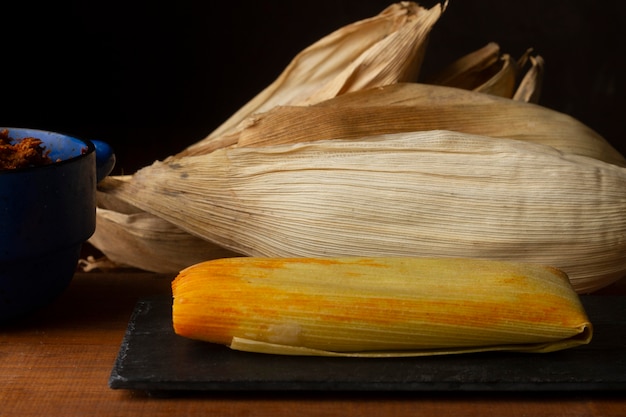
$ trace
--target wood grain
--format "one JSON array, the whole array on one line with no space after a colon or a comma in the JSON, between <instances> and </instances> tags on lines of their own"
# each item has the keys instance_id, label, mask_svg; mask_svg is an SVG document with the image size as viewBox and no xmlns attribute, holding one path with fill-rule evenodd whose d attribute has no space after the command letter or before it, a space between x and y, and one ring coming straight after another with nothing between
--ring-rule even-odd
<instances>
[{"instance_id":1,"label":"wood grain","mask_svg":"<svg viewBox=\"0 0 626 417\"><path fill-rule=\"evenodd\" d=\"M626 402L618 392L588 395L561 393L539 394L493 394L395 393L362 395L357 393L302 393L297 395L276 393L244 393L192 395L180 395L164 398L153 397L143 392L113 390L108 387L108 379L126 329L132 309L139 298L170 293L170 276L130 271L119 273L79 273L65 293L50 306L19 322L0 327L0 417L53 415L74 416L149 416L154 417L180 415L259 416L336 416L392 415L415 416L449 415L568 416L623 416ZM626 286L623 280L601 292L606 295L626 293Z\"/></svg>"}]
</instances>

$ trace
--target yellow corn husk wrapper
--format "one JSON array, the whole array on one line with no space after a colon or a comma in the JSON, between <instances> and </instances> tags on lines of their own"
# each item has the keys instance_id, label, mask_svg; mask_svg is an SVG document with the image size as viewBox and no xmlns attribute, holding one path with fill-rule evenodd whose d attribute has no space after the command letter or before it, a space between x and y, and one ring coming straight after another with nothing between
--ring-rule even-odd
<instances>
[{"instance_id":1,"label":"yellow corn husk wrapper","mask_svg":"<svg viewBox=\"0 0 626 417\"><path fill-rule=\"evenodd\" d=\"M423 356L488 351L550 352L590 343L592 336L592 326L565 273L554 268L527 264L465 259L378 258L289 259L232 258L199 263L182 271L172 283L173 298L172 319L175 332L181 336L226 345L232 349L273 354L366 357Z\"/></svg>"},{"instance_id":2,"label":"yellow corn husk wrapper","mask_svg":"<svg viewBox=\"0 0 626 417\"><path fill-rule=\"evenodd\" d=\"M105 192L159 217L196 236L243 255L269 257L407 256L485 258L553 265L568 273L576 292L589 292L610 284L624 275L626 264L626 169L589 157L564 153L546 145L446 131L428 131L376 136L353 140L331 140L253 148L220 149L206 155L182 158L170 163L158 162L137 172L129 182L108 179L100 183Z\"/></svg>"},{"instance_id":3,"label":"yellow corn husk wrapper","mask_svg":"<svg viewBox=\"0 0 626 417\"><path fill-rule=\"evenodd\" d=\"M298 53L275 81L242 107L209 135L182 152L183 155L199 146L214 148L220 147L220 137L232 130L244 119L252 114L266 111L278 105L310 105L349 92L405 81L416 81L422 64L429 33L445 9L445 5L438 4L427 10L413 2L400 2L392 4L376 16L349 24L327 35Z\"/></svg>"}]
</instances>

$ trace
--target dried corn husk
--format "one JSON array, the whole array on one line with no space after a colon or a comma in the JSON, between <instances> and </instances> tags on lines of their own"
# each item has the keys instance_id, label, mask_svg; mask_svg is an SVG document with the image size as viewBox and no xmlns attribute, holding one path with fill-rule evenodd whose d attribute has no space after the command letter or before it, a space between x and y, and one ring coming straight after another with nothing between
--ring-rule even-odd
<instances>
[{"instance_id":1,"label":"dried corn husk","mask_svg":"<svg viewBox=\"0 0 626 417\"><path fill-rule=\"evenodd\" d=\"M418 77L429 32L446 8L446 2L427 10L413 2L403 2L391 5L376 16L343 27L316 42L298 54L275 81L215 130L211 135L190 147L194 153L208 152L226 145L222 139L223 134L231 131L247 116L281 105L305 105L331 98L337 94L414 79ZM197 252L188 248L204 247L194 235L186 234L164 220L129 205L121 208L111 207L112 199L105 203L106 193L99 191L98 227L89 242L120 264L165 272L177 271L190 264L188 254ZM174 244L166 243L175 235ZM192 152L185 150L178 156ZM120 176L118 180L129 180ZM209 247L210 254L215 252Z\"/></svg>"},{"instance_id":2,"label":"dried corn husk","mask_svg":"<svg viewBox=\"0 0 626 417\"><path fill-rule=\"evenodd\" d=\"M493 75L495 66L499 60L500 52L500 46L494 42L490 42L483 47L459 58L434 75L426 79L424 83L460 88L470 90L477 88Z\"/></svg>"},{"instance_id":3,"label":"dried corn husk","mask_svg":"<svg viewBox=\"0 0 626 417\"><path fill-rule=\"evenodd\" d=\"M551 265L562 269L569 275L576 292L590 292L614 282L626 273L626 172L623 168L592 158L560 152L552 147L518 140L502 139L445 131L429 131L377 136L356 140L333 140L255 148L221 149L205 155L177 159L171 163L158 162L137 172L131 181L106 180L102 185L108 193L168 221L186 231L237 253L252 256L278 257L397 256L460 257L508 260Z\"/></svg>"},{"instance_id":4,"label":"dried corn husk","mask_svg":"<svg viewBox=\"0 0 626 417\"><path fill-rule=\"evenodd\" d=\"M345 26L317 41L297 54L277 79L235 113L207 137L197 143L202 146L209 142L219 142L220 137L234 128L245 118L252 114L269 110L276 105L309 105L348 92L390 84L401 81L416 81L421 67L429 34L445 8L445 3L426 9L413 2L401 2L392 4L377 15ZM189 147L194 150L196 144Z\"/></svg>"},{"instance_id":5,"label":"dried corn husk","mask_svg":"<svg viewBox=\"0 0 626 417\"><path fill-rule=\"evenodd\" d=\"M96 233L89 239L89 243L98 248L104 249L108 261L120 267L132 267L159 273L176 273L190 265L211 259L239 256L238 254L188 233L169 222L151 214L142 211L124 201L115 198L115 197L98 191L98 206L96 210ZM131 177L119 175L118 180L126 181Z\"/></svg>"},{"instance_id":6,"label":"dried corn husk","mask_svg":"<svg viewBox=\"0 0 626 417\"><path fill-rule=\"evenodd\" d=\"M239 258L206 262L184 269L172 283L173 300L172 319L175 332L181 336L227 345L234 349L264 353L296 355L370 357L422 356L487 351L551 352L589 343L592 337L592 326L565 273L553 268L527 264L463 259L378 258L287 259Z\"/></svg>"},{"instance_id":7,"label":"dried corn husk","mask_svg":"<svg viewBox=\"0 0 626 417\"><path fill-rule=\"evenodd\" d=\"M426 81L427 84L439 85L459 88L503 97L512 98L515 93L519 71L517 63L507 54L500 55L500 46L493 41L481 48L460 58Z\"/></svg>"},{"instance_id":8,"label":"dried corn husk","mask_svg":"<svg viewBox=\"0 0 626 417\"><path fill-rule=\"evenodd\" d=\"M494 137L516 139L545 144L556 148L564 152L591 157L619 165L626 165L626 160L605 139L588 127L570 116L538 105L465 90L434 85L413 83L399 83L373 89L345 94L312 106L278 106L264 113L250 117L240 129L229 135L224 135L222 143L231 146L262 146L339 138L354 139L381 134L445 129ZM210 152L199 145L195 150L201 154Z\"/></svg>"},{"instance_id":9,"label":"dried corn husk","mask_svg":"<svg viewBox=\"0 0 626 417\"><path fill-rule=\"evenodd\" d=\"M513 99L533 103L538 103L541 92L544 68L544 59L540 56L529 56L528 58L531 63L531 67L525 75L519 85Z\"/></svg>"},{"instance_id":10,"label":"dried corn husk","mask_svg":"<svg viewBox=\"0 0 626 417\"><path fill-rule=\"evenodd\" d=\"M543 107L534 108L506 100L493 99L489 96L512 98L521 102L537 102L540 95L543 61L540 57L529 57L530 49L517 63L507 54L500 57L498 44L491 43L480 50L460 59L428 83L405 83L399 78L392 82L373 87L365 86L351 92L345 91L326 100L311 100L310 106L278 104L268 110L250 114L226 132L214 133L208 138L196 143L173 157L180 157L208 153L220 148L234 145L243 146L254 146L278 143L295 143L302 140L317 140L330 137L336 132L329 131L324 134L319 129L325 129L328 122L349 130L354 126L354 133L341 135L345 138L412 130L447 129L543 142L551 141L583 144L583 154L602 153L610 146L597 134L570 117ZM520 68L527 59L531 59L534 64L525 75L521 84L517 85ZM272 130L281 131L286 138L277 139L268 131L257 131L259 124L270 125ZM370 131L372 117L378 122L377 129ZM503 120L514 114L513 125L509 126L510 120ZM326 114L320 117L312 108ZM455 116L450 120L444 118L451 113ZM308 137L298 136L298 132L305 132ZM343 114L344 111L356 113L357 119L352 114ZM310 124L314 124L314 130L308 131ZM621 160L622 156L617 154L614 159ZM332 109L315 109L322 106ZM395 89L395 83L403 84ZM412 113L407 119L406 111ZM601 142L596 150L596 142ZM499 105L507 106L500 110Z\"/></svg>"},{"instance_id":11,"label":"dried corn husk","mask_svg":"<svg viewBox=\"0 0 626 417\"><path fill-rule=\"evenodd\" d=\"M95 234L90 241L95 247L107 247L106 257L120 267L130 266L157 273L176 273L186 266L206 260L236 256L238 254L187 233L169 222L147 213L140 213L128 214L97 208L97 228L107 230L107 234ZM106 242L101 241L106 235Z\"/></svg>"},{"instance_id":12,"label":"dried corn husk","mask_svg":"<svg viewBox=\"0 0 626 417\"><path fill-rule=\"evenodd\" d=\"M375 86L416 79L420 70L428 35L445 8L446 3L426 9L413 2L399 2L391 5L375 16L345 26L321 39L298 53L276 80L246 104L209 135L189 148L215 149L225 146L220 136L230 131L249 115L266 110L278 105L306 105L327 99L339 94ZM204 247L193 234L181 232L178 228L157 217L110 196L101 189L99 195L98 225L90 243L120 264L166 272L178 271L189 264L189 254L198 252L189 248ZM218 253L208 243L208 247L198 253ZM129 177L119 176L116 180L129 181ZM112 203L126 205L120 208L111 207ZM173 244L167 243L172 237L171 233L176 237ZM178 156L188 153L188 149L182 151Z\"/></svg>"},{"instance_id":13,"label":"dried corn husk","mask_svg":"<svg viewBox=\"0 0 626 417\"><path fill-rule=\"evenodd\" d=\"M542 56L531 56L532 49L528 49L525 54L516 61L508 54L500 54L499 45L492 42L477 51L471 53L455 62L439 76L426 83L431 84L455 87L531 103L538 103L543 80L543 68L544 62ZM531 62L530 68L523 74L527 61ZM521 77L522 81L517 83Z\"/></svg>"},{"instance_id":14,"label":"dried corn husk","mask_svg":"<svg viewBox=\"0 0 626 417\"><path fill-rule=\"evenodd\" d=\"M192 172L202 160L186 159L191 154L213 153L216 149L231 146L261 146L312 140L354 139L357 147L373 135L416 129L456 129L470 133L540 142L563 152L566 159L572 154L585 155L617 165L623 164L623 158L593 131L562 115L551 119L546 108L526 113L527 106L510 120L505 117L493 125L494 115L501 115L500 108L482 94L476 92L465 101L456 99L456 105L430 119L425 117L437 102L455 103L444 95L421 95L412 109L391 94L392 88L381 88L374 105L354 94L396 83L418 73L428 33L446 6L425 10L413 3L402 2L387 9L380 15L341 29L300 53L275 82L241 109L208 137L166 160L166 165L149 167L136 178L111 178L100 188L99 195L128 205L125 209L98 207L99 223L91 242L105 253L113 255L119 262L142 267L179 269L192 263L187 257L189 247L195 247L200 239L211 251L217 247L243 254L258 241L270 240L268 248L261 245L259 253L325 253L323 242L342 230L323 230L324 238L300 236L306 245L276 252L273 245L282 246L282 229L300 230L301 224L288 224L295 216L279 221L279 233L272 238L269 224L254 225L265 229L253 239L254 228L248 230L245 220L258 218L248 212L257 210L255 205L242 205L240 213L232 204L241 190L228 190L225 172L233 161L221 158L232 155L230 150L211 156L209 166L197 170L192 177L193 192L186 188L190 184L179 177L166 184L176 167ZM509 56L505 67L498 49L494 66L504 71L494 71L493 79L471 87L495 94L510 94L510 89L503 89L514 68L518 78L528 59L532 66L513 95L515 100L536 102L540 90L543 59L530 57L530 49L515 65ZM563 260L555 250L544 257L574 270L574 279L579 291L603 287L623 271L616 251L601 252L594 250L580 259L598 258L588 264L568 258ZM512 258L533 259L541 249L513 253L532 244L533 240L523 239L522 226L518 221L519 241L510 244L507 239L515 240L512 232L507 229L506 245L499 248L488 238L484 245L473 246L471 239L463 238L464 244L457 249L447 247L443 252L461 253L466 248L474 256L499 257L508 251ZM470 108L476 110L491 103L493 112L487 121L464 116L470 102ZM415 113L416 109L423 120L415 127L419 117L406 122L399 114L388 116L389 109ZM391 238L392 245L380 236L376 237L383 253L394 252L393 245L401 245L396 235ZM320 216L349 227L351 219L346 212L334 220L332 212L321 211ZM297 127L316 111L316 126L309 132ZM216 163L223 185L213 190L211 165ZM152 193L165 193L160 203L171 204L169 210L160 204L150 207L155 197ZM260 149L256 162L263 166L277 163L272 159L266 162ZM227 193L225 207L220 207L221 200L209 201L221 192ZM406 42L402 48L389 47L392 38ZM254 193L255 182L243 186L243 194ZM382 163L386 160L374 151L367 156ZM449 233L437 239L449 240L447 245L453 245L454 235ZM465 66L469 72L481 64L479 59ZM118 251L118 242L129 242L128 250ZM605 265L598 271L589 273L595 262ZM379 64L369 66L349 65L354 61ZM136 256L133 247L144 245L145 251ZM375 226L382 221L378 213L372 213ZM279 117L283 120L276 124L269 124L270 117ZM348 118L349 124L339 122L339 113ZM283 209L298 211L303 202L297 202L296 206ZM142 189L145 194L129 195L133 189ZM386 79L384 75L389 68L394 69L392 77ZM412 254L425 246L434 247L422 241ZM277 182L267 196L281 189ZM411 247L415 239L414 235L403 246ZM330 253L342 253L339 247L331 247ZM589 211L571 224L587 219ZM246 160L235 154L236 165ZM211 232L212 222L220 224L215 232ZM411 22L419 21L421 26L411 28ZM559 234L550 242L558 246ZM273 146L267 149L270 155L277 150ZM261 199L260 211L268 202ZM233 223L231 233L227 230L229 221ZM167 176L158 171L163 170L171 170ZM290 150L285 152L291 157L297 156ZM304 163L314 163L311 159L303 158ZM606 242L599 242L594 246L603 247ZM498 128L504 128L508 133L504 135ZM301 215L311 215L307 208ZM357 237L347 234L347 241ZM469 170L469 163L460 165ZM193 203L186 205L191 195ZM473 241L482 239L479 233ZM398 34L415 36L406 38ZM373 240L365 243L375 245Z\"/></svg>"}]
</instances>

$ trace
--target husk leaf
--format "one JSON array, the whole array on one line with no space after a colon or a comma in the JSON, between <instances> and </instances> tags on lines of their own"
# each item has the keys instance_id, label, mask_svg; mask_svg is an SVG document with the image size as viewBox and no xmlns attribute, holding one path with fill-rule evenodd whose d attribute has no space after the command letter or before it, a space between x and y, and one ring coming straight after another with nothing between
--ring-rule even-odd
<instances>
[{"instance_id":1,"label":"husk leaf","mask_svg":"<svg viewBox=\"0 0 626 417\"><path fill-rule=\"evenodd\" d=\"M433 76L428 79L423 83L452 87L510 98L514 95L519 74L519 67L509 54L501 54L499 45L492 41L485 46L458 59Z\"/></svg>"},{"instance_id":2,"label":"husk leaf","mask_svg":"<svg viewBox=\"0 0 626 417\"><path fill-rule=\"evenodd\" d=\"M451 130L500 138L510 138L549 145L564 152L587 156L618 165L626 165L625 158L597 133L571 116L537 105L456 88L416 83L401 83L347 94L308 107L294 106L278 106L262 114L258 114L246 120L237 131L223 137L223 146L263 146L339 138L353 139L382 134L416 131L441 130ZM215 150L200 146L195 149L201 155Z\"/></svg>"},{"instance_id":3,"label":"husk leaf","mask_svg":"<svg viewBox=\"0 0 626 417\"><path fill-rule=\"evenodd\" d=\"M240 167L233 168L231 157L236 161L246 161L239 153L231 154L229 150L208 157L208 165L201 159L187 159L186 155L210 154L223 147L273 146L258 151L254 164L277 164L263 158L279 149L291 157L300 154L280 144L341 139L354 139L356 148L374 135L434 129L458 130L462 132L521 140L543 144L560 151L566 159L572 155L583 155L617 165L624 165L624 158L594 132L569 117L537 107L518 107L477 92L465 96L456 89L449 88L415 94L418 87L401 85L396 89L387 86L418 76L429 31L445 9L446 3L427 10L410 1L391 5L379 15L342 28L302 51L273 83L244 106L206 138L166 160L166 165L148 167L136 177L111 177L99 187L98 227L90 242L116 261L149 270L170 271L193 263L201 256L211 259L227 250L234 254L267 253L324 253L323 240L333 236L334 230L319 242L314 238L309 247L275 251L272 245L282 245L280 233L273 239L269 228L254 238L254 228L248 230L245 222L238 224L239 219L256 219L248 210L256 211L255 205L243 205L237 215L238 193L254 192L255 182L240 186L242 190L227 188L227 171L239 172ZM509 56L505 63L491 44L456 67L457 75L486 68L492 77L470 86L474 91L484 84L490 94L509 94L493 87L507 84L513 69L518 72L530 61L531 66L514 95L515 100L535 102L540 91L544 60L531 57L530 50L514 65ZM593 250L582 256L606 265L594 274L588 272L592 265L576 266L552 253L549 257L572 269L579 291L603 287L622 271L619 253L609 250L605 255ZM349 228L351 219L346 213L334 220L332 211L319 213ZM177 166L192 173L190 181L172 177ZM508 248L492 249L488 238L486 254L501 256ZM276 241L255 251L249 248L268 239ZM367 157L384 163L386 157L372 151ZM511 245L514 251L530 244L523 239ZM380 215L373 212L373 224L381 223ZM472 254L478 255L485 248L478 244ZM274 176L272 192L281 188ZM281 225L297 231L300 224ZM523 236L522 223L516 223L519 236ZM215 191L213 179L223 183ZM221 224L214 233L212 221ZM387 242L383 242L381 251L387 253ZM220 207L220 198L226 198L225 207ZM230 193L230 201L219 192ZM526 258L526 253L509 256ZM469 161L461 166L471 170ZM344 253L336 247L329 252ZM214 178L211 169L221 174ZM258 210L265 211L263 200ZM284 209L299 211L298 206ZM162 204L172 201L169 209ZM193 182L193 192L186 188ZM355 185L347 195L362 185ZM404 243L413 246L413 239ZM315 163L305 157L305 163ZM155 200L162 193L162 201ZM480 233L473 238L480 241ZM604 247L604 241L595 245Z\"/></svg>"},{"instance_id":4,"label":"husk leaf","mask_svg":"<svg viewBox=\"0 0 626 417\"><path fill-rule=\"evenodd\" d=\"M531 66L521 81L513 98L515 100L533 103L538 103L540 97L543 80L544 68L545 64L543 58L540 56L530 56L529 59L531 63Z\"/></svg>"},{"instance_id":5,"label":"husk leaf","mask_svg":"<svg viewBox=\"0 0 626 417\"><path fill-rule=\"evenodd\" d=\"M159 273L177 273L184 268L195 263L218 258L240 256L238 254L186 232L168 221L138 209L127 202L107 193L97 192L98 207L96 209L96 232L87 241L106 255L108 261L120 267L131 267ZM117 181L127 181L129 176L117 176Z\"/></svg>"},{"instance_id":6,"label":"husk leaf","mask_svg":"<svg viewBox=\"0 0 626 417\"><path fill-rule=\"evenodd\" d=\"M329 34L298 53L275 81L243 106L208 136L188 148L192 151L196 146L219 140L222 135L229 132L244 119L252 114L269 110L278 105L309 105L345 93L403 81L416 81L421 67L429 33L445 9L445 3L426 9L413 2L400 2L392 4L377 15L345 26Z\"/></svg>"},{"instance_id":7,"label":"husk leaf","mask_svg":"<svg viewBox=\"0 0 626 417\"><path fill-rule=\"evenodd\" d=\"M563 269L569 276L576 291L589 292L614 282L626 273L626 206L626 173L623 168L593 158L563 153L549 146L509 139L502 139L445 131L427 131L375 136L358 140L331 140L253 148L221 149L206 155L178 159L170 164L158 162L139 171L131 182L105 180L106 191L195 235L238 253L250 256L281 257L397 256L465 257L510 260L551 265Z\"/></svg>"}]
</instances>

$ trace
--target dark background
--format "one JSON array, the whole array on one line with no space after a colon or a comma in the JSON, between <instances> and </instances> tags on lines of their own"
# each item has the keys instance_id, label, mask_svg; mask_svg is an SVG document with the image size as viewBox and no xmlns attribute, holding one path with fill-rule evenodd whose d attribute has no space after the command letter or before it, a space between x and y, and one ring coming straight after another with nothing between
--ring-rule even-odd
<instances>
[{"instance_id":1,"label":"dark background","mask_svg":"<svg viewBox=\"0 0 626 417\"><path fill-rule=\"evenodd\" d=\"M115 147L119 163L113 173L128 173L178 151L204 137L273 80L300 50L342 26L378 13L392 2L380 0L286 1L179 1L174 2L128 1L24 2L3 11L0 50L3 54L0 125L30 127L60 131L84 138L104 140ZM546 60L546 74L541 104L574 116L604 136L622 152L626 154L624 96L626 1L540 0L512 1L486 0L451 0L447 11L433 29L423 75L493 40L499 43L504 51L518 58L530 46ZM422 6L431 7L436 1L422 1Z\"/></svg>"}]
</instances>

